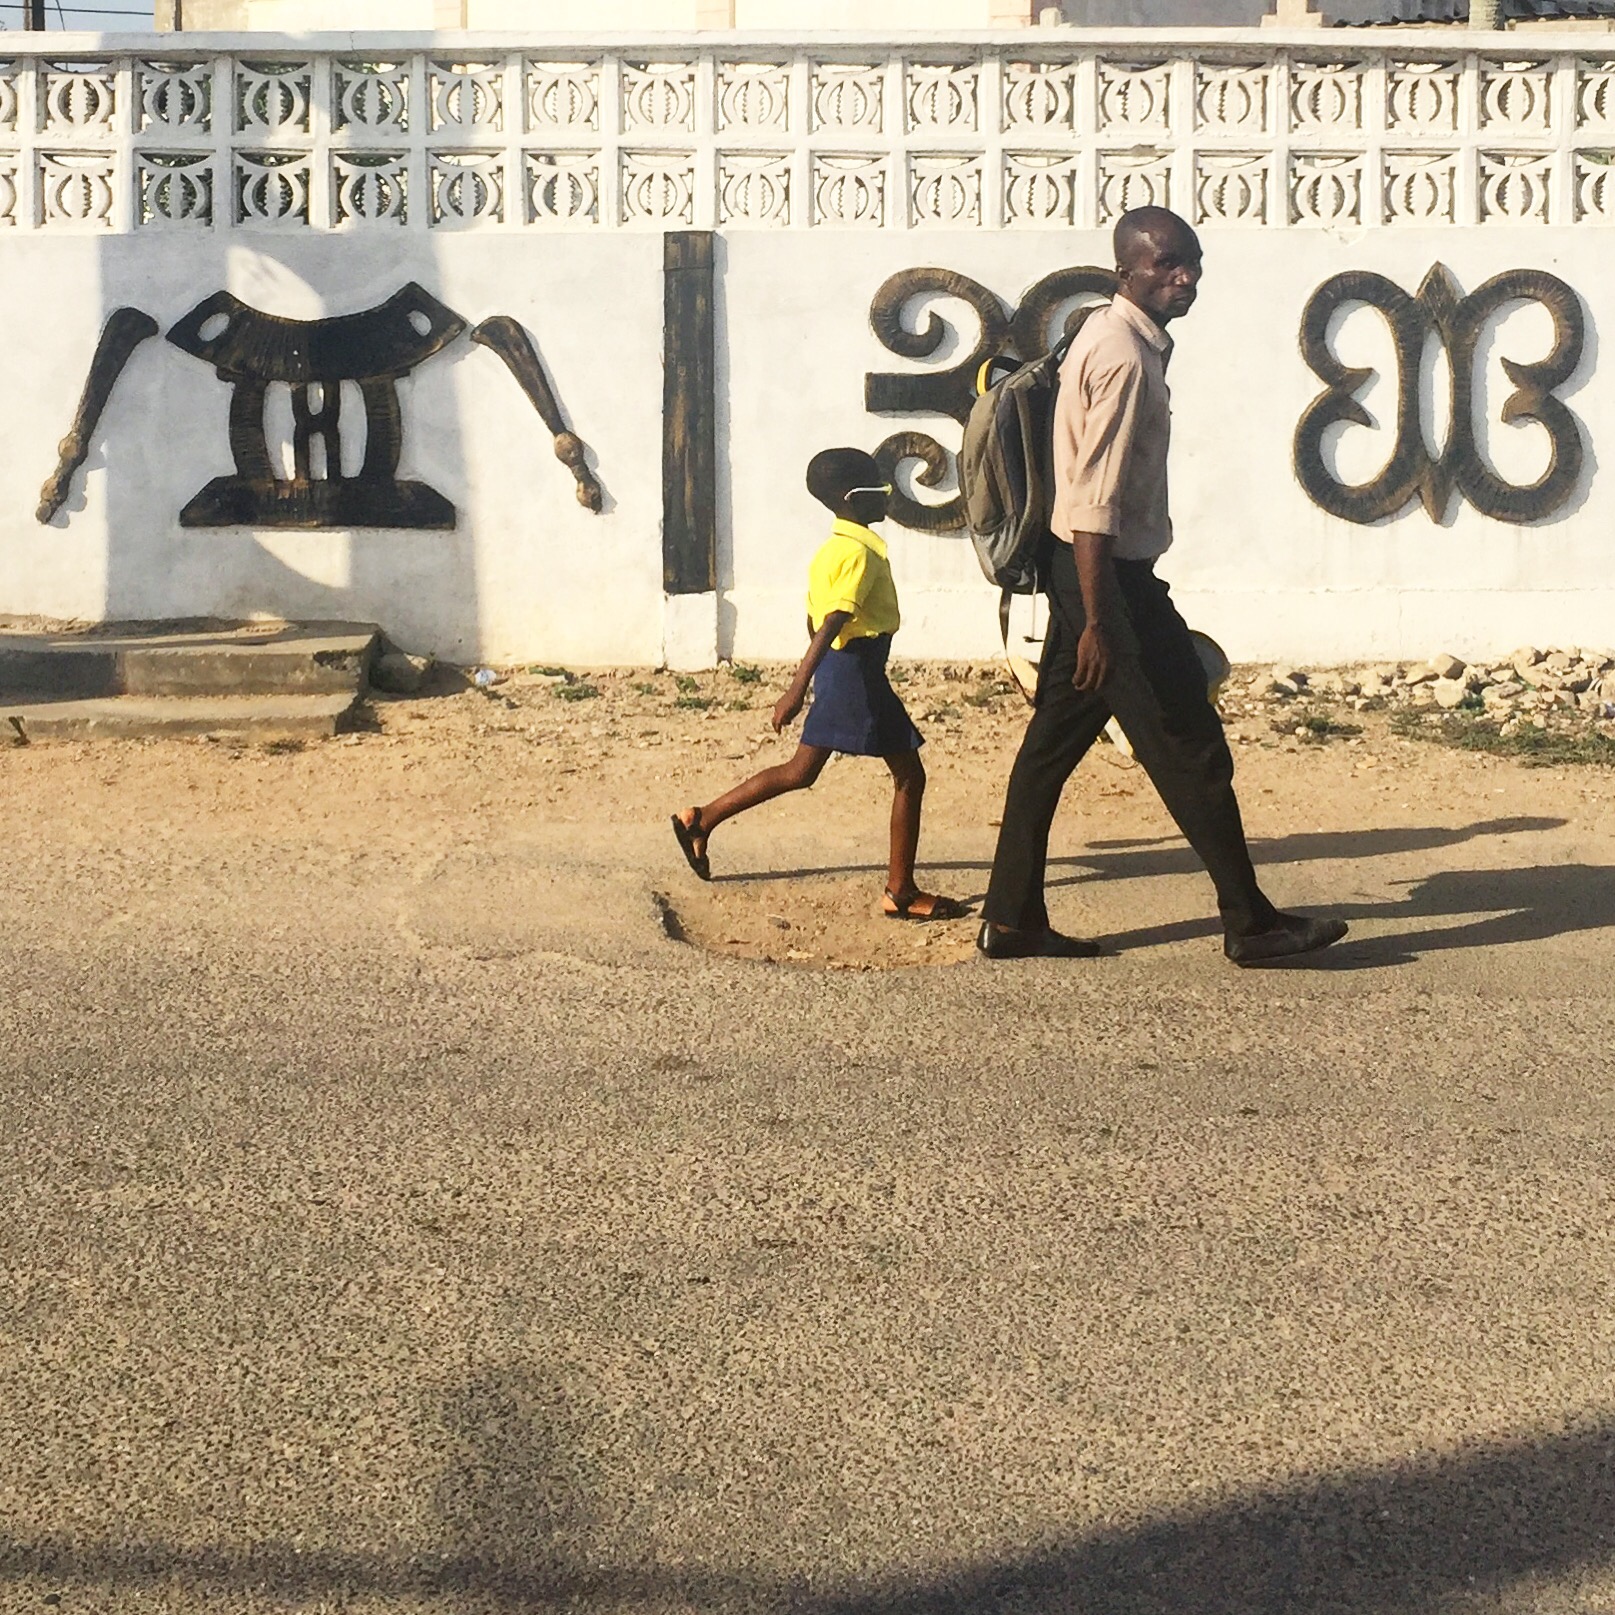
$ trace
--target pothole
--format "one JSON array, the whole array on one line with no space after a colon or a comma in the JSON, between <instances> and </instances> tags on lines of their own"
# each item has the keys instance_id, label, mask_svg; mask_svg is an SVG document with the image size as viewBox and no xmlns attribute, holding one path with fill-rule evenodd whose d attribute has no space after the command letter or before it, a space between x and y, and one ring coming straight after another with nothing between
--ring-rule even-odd
<instances>
[{"instance_id":1,"label":"pothole","mask_svg":"<svg viewBox=\"0 0 1615 1615\"><path fill-rule=\"evenodd\" d=\"M796 878L789 880L720 880L674 894L653 894L665 933L672 939L729 957L822 970L889 970L958 965L972 957L979 917L943 922L897 922L881 916L879 885L861 878Z\"/></svg>"}]
</instances>

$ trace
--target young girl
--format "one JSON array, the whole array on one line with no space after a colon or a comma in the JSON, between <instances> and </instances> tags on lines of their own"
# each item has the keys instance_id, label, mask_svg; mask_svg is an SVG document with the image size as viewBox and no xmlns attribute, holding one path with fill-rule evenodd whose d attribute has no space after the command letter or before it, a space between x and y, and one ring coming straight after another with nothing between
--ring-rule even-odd
<instances>
[{"instance_id":1,"label":"young girl","mask_svg":"<svg viewBox=\"0 0 1615 1615\"><path fill-rule=\"evenodd\" d=\"M922 891L913 879L926 774L917 754L923 740L885 674L892 636L899 625L898 601L884 542L870 528L885 517L891 491L874 460L860 449L829 449L815 456L807 469L807 489L836 516L831 535L810 564L808 600L810 645L790 684L774 708L771 724L778 733L801 712L810 679L815 695L796 755L785 764L763 770L712 802L672 816L672 829L691 868L703 881L711 878L707 847L711 832L726 819L775 797L813 785L833 752L882 757L894 780L889 867L882 912L890 919L923 921L961 918L968 910L954 899Z\"/></svg>"}]
</instances>

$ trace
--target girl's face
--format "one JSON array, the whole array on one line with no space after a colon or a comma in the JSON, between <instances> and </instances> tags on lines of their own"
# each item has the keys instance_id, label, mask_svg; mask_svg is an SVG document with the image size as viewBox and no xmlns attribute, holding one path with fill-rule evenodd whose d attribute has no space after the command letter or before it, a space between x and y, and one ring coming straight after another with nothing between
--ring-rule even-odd
<instances>
[{"instance_id":1,"label":"girl's face","mask_svg":"<svg viewBox=\"0 0 1615 1615\"><path fill-rule=\"evenodd\" d=\"M842 501L843 508L848 518L865 526L873 525L887 516L892 489L890 484L878 484L849 489Z\"/></svg>"}]
</instances>

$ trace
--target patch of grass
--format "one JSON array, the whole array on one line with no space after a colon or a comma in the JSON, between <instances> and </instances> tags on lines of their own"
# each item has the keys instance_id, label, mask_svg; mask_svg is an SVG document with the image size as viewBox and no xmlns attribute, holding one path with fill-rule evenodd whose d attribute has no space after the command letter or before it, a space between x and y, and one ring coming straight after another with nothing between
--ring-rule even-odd
<instances>
[{"instance_id":1,"label":"patch of grass","mask_svg":"<svg viewBox=\"0 0 1615 1615\"><path fill-rule=\"evenodd\" d=\"M597 698L602 692L596 687L587 683L575 683L555 686L553 694L559 699L573 702Z\"/></svg>"},{"instance_id":2,"label":"patch of grass","mask_svg":"<svg viewBox=\"0 0 1615 1615\"><path fill-rule=\"evenodd\" d=\"M1615 737L1596 730L1552 730L1524 721L1506 737L1495 723L1460 712L1441 714L1406 710L1393 716L1391 730L1401 737L1438 742L1458 749L1510 757L1529 767L1568 765L1615 766Z\"/></svg>"},{"instance_id":3,"label":"patch of grass","mask_svg":"<svg viewBox=\"0 0 1615 1615\"><path fill-rule=\"evenodd\" d=\"M1011 693L1011 687L1001 682L995 681L980 687L964 697L966 703L973 707L979 708L988 706L1001 697Z\"/></svg>"},{"instance_id":4,"label":"patch of grass","mask_svg":"<svg viewBox=\"0 0 1615 1615\"><path fill-rule=\"evenodd\" d=\"M527 674L550 678L561 678L570 680L572 676L569 670L559 666L534 664L524 668Z\"/></svg>"},{"instance_id":5,"label":"patch of grass","mask_svg":"<svg viewBox=\"0 0 1615 1615\"><path fill-rule=\"evenodd\" d=\"M932 709L930 716L933 721L947 721L957 719L959 715L957 708L950 705L943 705Z\"/></svg>"},{"instance_id":6,"label":"patch of grass","mask_svg":"<svg viewBox=\"0 0 1615 1615\"><path fill-rule=\"evenodd\" d=\"M762 678L762 672L758 667L737 663L732 663L729 670L730 676L737 682L748 685L758 684Z\"/></svg>"},{"instance_id":7,"label":"patch of grass","mask_svg":"<svg viewBox=\"0 0 1615 1615\"><path fill-rule=\"evenodd\" d=\"M303 739L292 737L281 737L265 742L260 749L265 753L278 755L300 753L306 749L306 743Z\"/></svg>"},{"instance_id":8,"label":"patch of grass","mask_svg":"<svg viewBox=\"0 0 1615 1615\"><path fill-rule=\"evenodd\" d=\"M727 704L727 710L734 712L747 711L751 709L751 703L743 697L730 700Z\"/></svg>"},{"instance_id":9,"label":"patch of grass","mask_svg":"<svg viewBox=\"0 0 1615 1615\"><path fill-rule=\"evenodd\" d=\"M659 694L661 689L653 683L644 682L636 683L633 687L636 693L643 696L649 696Z\"/></svg>"},{"instance_id":10,"label":"patch of grass","mask_svg":"<svg viewBox=\"0 0 1615 1615\"><path fill-rule=\"evenodd\" d=\"M675 684L678 691L684 694L691 694L699 691L699 682L695 677L688 675L675 675Z\"/></svg>"},{"instance_id":11,"label":"patch of grass","mask_svg":"<svg viewBox=\"0 0 1615 1615\"><path fill-rule=\"evenodd\" d=\"M1336 719L1326 711L1313 709L1304 711L1294 711L1272 721L1270 727L1277 734L1294 734L1299 728L1303 739L1320 742L1333 738L1353 737L1362 734L1361 725Z\"/></svg>"},{"instance_id":12,"label":"patch of grass","mask_svg":"<svg viewBox=\"0 0 1615 1615\"><path fill-rule=\"evenodd\" d=\"M889 681L895 684L907 683L909 676L907 669L900 665L888 664L887 673Z\"/></svg>"},{"instance_id":13,"label":"patch of grass","mask_svg":"<svg viewBox=\"0 0 1615 1615\"><path fill-rule=\"evenodd\" d=\"M690 710L706 710L715 705L715 698L691 694L680 694L674 702L675 708Z\"/></svg>"}]
</instances>

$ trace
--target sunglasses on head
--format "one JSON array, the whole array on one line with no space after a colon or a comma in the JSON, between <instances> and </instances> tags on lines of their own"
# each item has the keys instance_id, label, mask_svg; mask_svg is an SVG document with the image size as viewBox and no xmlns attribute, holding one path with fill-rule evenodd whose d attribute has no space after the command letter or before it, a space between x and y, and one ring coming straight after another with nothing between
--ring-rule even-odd
<instances>
[{"instance_id":1,"label":"sunglasses on head","mask_svg":"<svg viewBox=\"0 0 1615 1615\"><path fill-rule=\"evenodd\" d=\"M846 490L844 497L850 497L860 494L872 494L877 493L889 496L893 493L893 486L889 483L875 486L857 487Z\"/></svg>"}]
</instances>

